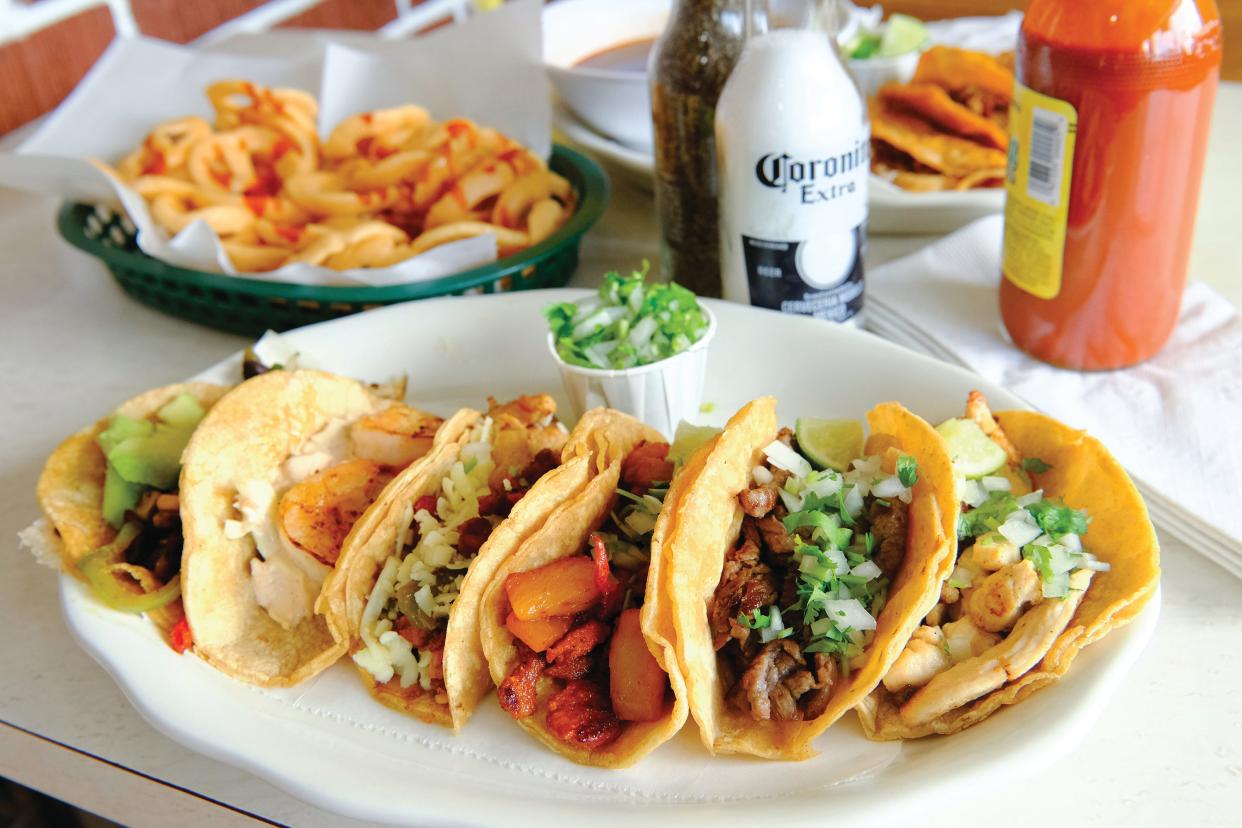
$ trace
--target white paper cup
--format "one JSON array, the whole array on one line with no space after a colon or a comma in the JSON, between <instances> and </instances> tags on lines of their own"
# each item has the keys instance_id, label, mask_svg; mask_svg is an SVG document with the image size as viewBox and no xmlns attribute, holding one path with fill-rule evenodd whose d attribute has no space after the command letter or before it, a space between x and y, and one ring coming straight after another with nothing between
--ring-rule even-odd
<instances>
[{"instance_id":1,"label":"white paper cup","mask_svg":"<svg viewBox=\"0 0 1242 828\"><path fill-rule=\"evenodd\" d=\"M633 368L612 370L586 368L565 363L557 353L554 334L548 333L548 348L559 367L563 383L575 417L579 417L586 411L602 405L634 416L672 439L678 421L697 419L702 399L710 345L716 331L716 321L713 314L703 305L709 325L703 336L685 351L658 362Z\"/></svg>"}]
</instances>

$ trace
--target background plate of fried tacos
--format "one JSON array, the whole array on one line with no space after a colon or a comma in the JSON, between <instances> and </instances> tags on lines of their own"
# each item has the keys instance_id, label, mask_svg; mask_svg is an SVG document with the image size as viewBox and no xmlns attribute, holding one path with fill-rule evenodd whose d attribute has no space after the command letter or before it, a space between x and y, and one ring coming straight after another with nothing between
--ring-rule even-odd
<instances>
[{"instance_id":1,"label":"background plate of fried tacos","mask_svg":"<svg viewBox=\"0 0 1242 828\"><path fill-rule=\"evenodd\" d=\"M655 710L651 727L631 726L635 748L612 760L585 764L571 751L549 750L549 736L503 710L495 688L487 691L454 735L450 706L430 713L375 700L370 682L348 655L292 687L244 683L168 646L154 623L105 608L79 579L63 576L61 594L67 624L80 643L114 678L139 712L168 737L208 756L246 769L310 803L352 817L394 824L541 825L576 819L600 826L675 818L682 825L717 825L724 809L733 821L777 821L781 824L892 824L999 780L1034 774L1091 736L1091 725L1146 644L1157 621L1159 597L1153 571L1142 575L1146 605L1121 606L1101 589L1092 621L1075 634L1071 669L1068 643L1057 649L1056 677L956 734L906 740L870 739L851 710L813 738L803 761L772 761L705 749L697 714L676 703ZM709 302L719 326L710 360L702 423L719 426L757 397L775 397L777 424L792 426L796 416L862 419L880 404L895 400L933 425L961 415L968 393L981 389L996 412L1025 409L1022 400L966 372L913 354L865 333L737 305ZM541 307L585 295L569 290L412 303L291 332L288 340L333 374L375 382L406 375L408 405L447 419L463 408L485 409L488 395L502 401L547 390L563 404L556 367L547 357ZM594 490L587 481L618 474L628 486L624 462L635 446L618 437L615 446L578 451L574 468L591 467L559 496L560 521L581 524L568 541L544 523L494 541L518 549L493 565L505 577L591 559L591 535L628 516L588 503ZM503 682L523 652L507 621L521 606L518 587L493 579L481 602L485 657L500 653L489 672ZM1079 495L1087 466L1067 461L1075 435L1031 431L1021 415L997 416L1003 427L1013 425L1021 453L1064 468L1044 474L1050 492L1059 485L1067 498ZM386 554L345 540L344 603L368 601ZM645 632L667 637L690 621L669 615L666 594L624 599ZM438 445L402 473L420 498L456 462L460 448ZM877 697L872 736L888 737L907 690ZM240 371L240 355L204 371L194 380L232 387ZM653 532L652 547L685 535L696 517L691 508ZM686 466L697 480L729 457L706 446ZM676 687L683 681L676 645L655 652ZM365 642L346 622L336 649L357 653ZM231 552L223 547L202 559L229 572ZM938 596L919 589L918 612L929 613ZM1099 618L1129 620L1101 639ZM1098 502L1097 526L1113 523L1106 497ZM410 544L397 545L393 531L388 554L408 556ZM354 587L354 557L370 560ZM476 622L454 609L449 626ZM694 484L673 481L670 498ZM951 512L961 491L939 503ZM482 676L477 652L465 660ZM375 522L362 520L364 534L377 532ZM902 616L901 624L912 630L920 620ZM1116 571L1098 585L1123 580ZM1100 536L1086 533L1086 549Z\"/></svg>"}]
</instances>

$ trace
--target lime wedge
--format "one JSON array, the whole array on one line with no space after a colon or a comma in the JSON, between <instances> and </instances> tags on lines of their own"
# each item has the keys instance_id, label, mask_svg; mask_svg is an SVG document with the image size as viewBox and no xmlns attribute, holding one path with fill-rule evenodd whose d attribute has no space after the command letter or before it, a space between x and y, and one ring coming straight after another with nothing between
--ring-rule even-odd
<instances>
[{"instance_id":1,"label":"lime wedge","mask_svg":"<svg viewBox=\"0 0 1242 828\"><path fill-rule=\"evenodd\" d=\"M955 471L959 474L969 478L978 478L992 473L1004 466L1007 459L1005 451L988 437L976 422L966 419L955 418L947 420L936 427L936 430L946 442Z\"/></svg>"},{"instance_id":2,"label":"lime wedge","mask_svg":"<svg viewBox=\"0 0 1242 828\"><path fill-rule=\"evenodd\" d=\"M720 433L721 429L708 426L698 426L682 420L677 427L674 440L670 447L668 456L675 464L679 468L684 465L699 447Z\"/></svg>"},{"instance_id":3,"label":"lime wedge","mask_svg":"<svg viewBox=\"0 0 1242 828\"><path fill-rule=\"evenodd\" d=\"M799 450L818 468L830 468L840 471L846 470L852 460L862 457L864 442L864 430L861 422L854 419L835 419L799 418L796 422L795 429Z\"/></svg>"},{"instance_id":4,"label":"lime wedge","mask_svg":"<svg viewBox=\"0 0 1242 828\"><path fill-rule=\"evenodd\" d=\"M878 52L879 57L890 57L914 51L920 48L928 37L927 29L919 19L903 14L892 14L889 19L882 35Z\"/></svg>"}]
</instances>

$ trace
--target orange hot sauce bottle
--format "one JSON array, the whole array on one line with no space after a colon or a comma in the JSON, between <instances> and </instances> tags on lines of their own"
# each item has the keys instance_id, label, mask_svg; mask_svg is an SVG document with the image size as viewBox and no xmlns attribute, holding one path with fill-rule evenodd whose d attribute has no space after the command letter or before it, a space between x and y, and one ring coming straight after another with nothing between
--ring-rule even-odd
<instances>
[{"instance_id":1,"label":"orange hot sauce bottle","mask_svg":"<svg viewBox=\"0 0 1242 828\"><path fill-rule=\"evenodd\" d=\"M1174 330L1184 287L1223 39L1215 0L1031 0L1022 26L1016 61L1017 86L1011 116L1004 258L1000 305L1003 322L1016 345L1040 360L1080 370L1116 369L1144 361L1158 352Z\"/></svg>"}]
</instances>

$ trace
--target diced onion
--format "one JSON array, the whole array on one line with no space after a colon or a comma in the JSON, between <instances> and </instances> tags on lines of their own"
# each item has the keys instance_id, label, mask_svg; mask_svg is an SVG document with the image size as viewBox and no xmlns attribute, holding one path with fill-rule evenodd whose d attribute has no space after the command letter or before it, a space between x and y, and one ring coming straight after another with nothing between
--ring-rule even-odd
<instances>
[{"instance_id":1,"label":"diced onion","mask_svg":"<svg viewBox=\"0 0 1242 828\"><path fill-rule=\"evenodd\" d=\"M648 316L641 319L630 332L628 336L628 340L630 344L637 348L647 345L650 341L652 337L658 329L658 323L654 317Z\"/></svg>"},{"instance_id":2,"label":"diced onion","mask_svg":"<svg viewBox=\"0 0 1242 828\"><path fill-rule=\"evenodd\" d=\"M1007 492L1012 490L1012 483L1008 478L1001 476L984 476L980 481L982 488L987 492Z\"/></svg>"},{"instance_id":3,"label":"diced onion","mask_svg":"<svg viewBox=\"0 0 1242 828\"><path fill-rule=\"evenodd\" d=\"M851 628L858 631L876 629L876 622L874 618L856 598L842 599L825 601L825 615L833 620L838 627L842 629Z\"/></svg>"},{"instance_id":4,"label":"diced onion","mask_svg":"<svg viewBox=\"0 0 1242 828\"><path fill-rule=\"evenodd\" d=\"M1026 522L1011 515L998 528L999 533L1017 546L1022 547L1038 538L1042 533L1041 529L1032 522Z\"/></svg>"},{"instance_id":5,"label":"diced onion","mask_svg":"<svg viewBox=\"0 0 1242 828\"><path fill-rule=\"evenodd\" d=\"M772 474L765 466L757 465L752 470L751 474L753 481L760 485L765 485L769 483L774 479Z\"/></svg>"},{"instance_id":6,"label":"diced onion","mask_svg":"<svg viewBox=\"0 0 1242 828\"><path fill-rule=\"evenodd\" d=\"M834 574L838 576L846 574L852 574L847 558L843 552L835 548L829 548L822 551L823 555L831 561L836 568Z\"/></svg>"},{"instance_id":7,"label":"diced onion","mask_svg":"<svg viewBox=\"0 0 1242 828\"><path fill-rule=\"evenodd\" d=\"M764 448L764 454L772 464L798 477L805 477L813 471L809 462L789 446L779 440L774 440Z\"/></svg>"},{"instance_id":8,"label":"diced onion","mask_svg":"<svg viewBox=\"0 0 1242 828\"><path fill-rule=\"evenodd\" d=\"M812 474L805 487L805 491L812 493L819 497L826 498L836 494L842 488L843 480L837 472L827 471Z\"/></svg>"},{"instance_id":9,"label":"diced onion","mask_svg":"<svg viewBox=\"0 0 1242 828\"><path fill-rule=\"evenodd\" d=\"M787 510L791 513L801 511L804 500L802 496L794 494L782 487L778 489L778 493Z\"/></svg>"},{"instance_id":10,"label":"diced onion","mask_svg":"<svg viewBox=\"0 0 1242 828\"><path fill-rule=\"evenodd\" d=\"M960 488L962 500L966 505L973 507L977 507L984 503L988 498L987 493L978 481L971 479L967 479L961 482Z\"/></svg>"},{"instance_id":11,"label":"diced onion","mask_svg":"<svg viewBox=\"0 0 1242 828\"><path fill-rule=\"evenodd\" d=\"M864 505L863 500L863 495L856 485L846 495L844 499L844 505L848 513L854 518L861 513Z\"/></svg>"},{"instance_id":12,"label":"diced onion","mask_svg":"<svg viewBox=\"0 0 1242 828\"><path fill-rule=\"evenodd\" d=\"M1059 537L1058 542L1067 548L1071 552L1079 553L1083 552L1083 549L1080 537L1076 534L1072 533L1068 533Z\"/></svg>"},{"instance_id":13,"label":"diced onion","mask_svg":"<svg viewBox=\"0 0 1242 828\"><path fill-rule=\"evenodd\" d=\"M1043 489L1039 490L1036 490L1026 495L1016 498L1017 505L1021 507L1025 507L1043 500Z\"/></svg>"},{"instance_id":14,"label":"diced onion","mask_svg":"<svg viewBox=\"0 0 1242 828\"><path fill-rule=\"evenodd\" d=\"M869 581L879 577L882 573L878 565L871 561L866 561L850 569L850 574L864 578Z\"/></svg>"},{"instance_id":15,"label":"diced onion","mask_svg":"<svg viewBox=\"0 0 1242 828\"><path fill-rule=\"evenodd\" d=\"M871 487L871 494L876 497L883 498L892 498L899 497L907 488L896 475L893 475L882 479Z\"/></svg>"},{"instance_id":16,"label":"diced onion","mask_svg":"<svg viewBox=\"0 0 1242 828\"><path fill-rule=\"evenodd\" d=\"M1101 560L1089 553L1084 552L1082 555L1081 567L1087 569L1102 572L1106 572L1111 570L1111 564Z\"/></svg>"},{"instance_id":17,"label":"diced onion","mask_svg":"<svg viewBox=\"0 0 1242 828\"><path fill-rule=\"evenodd\" d=\"M965 584L966 586L957 588L967 588L973 583L975 572L958 564L951 574L948 580L952 585Z\"/></svg>"}]
</instances>

